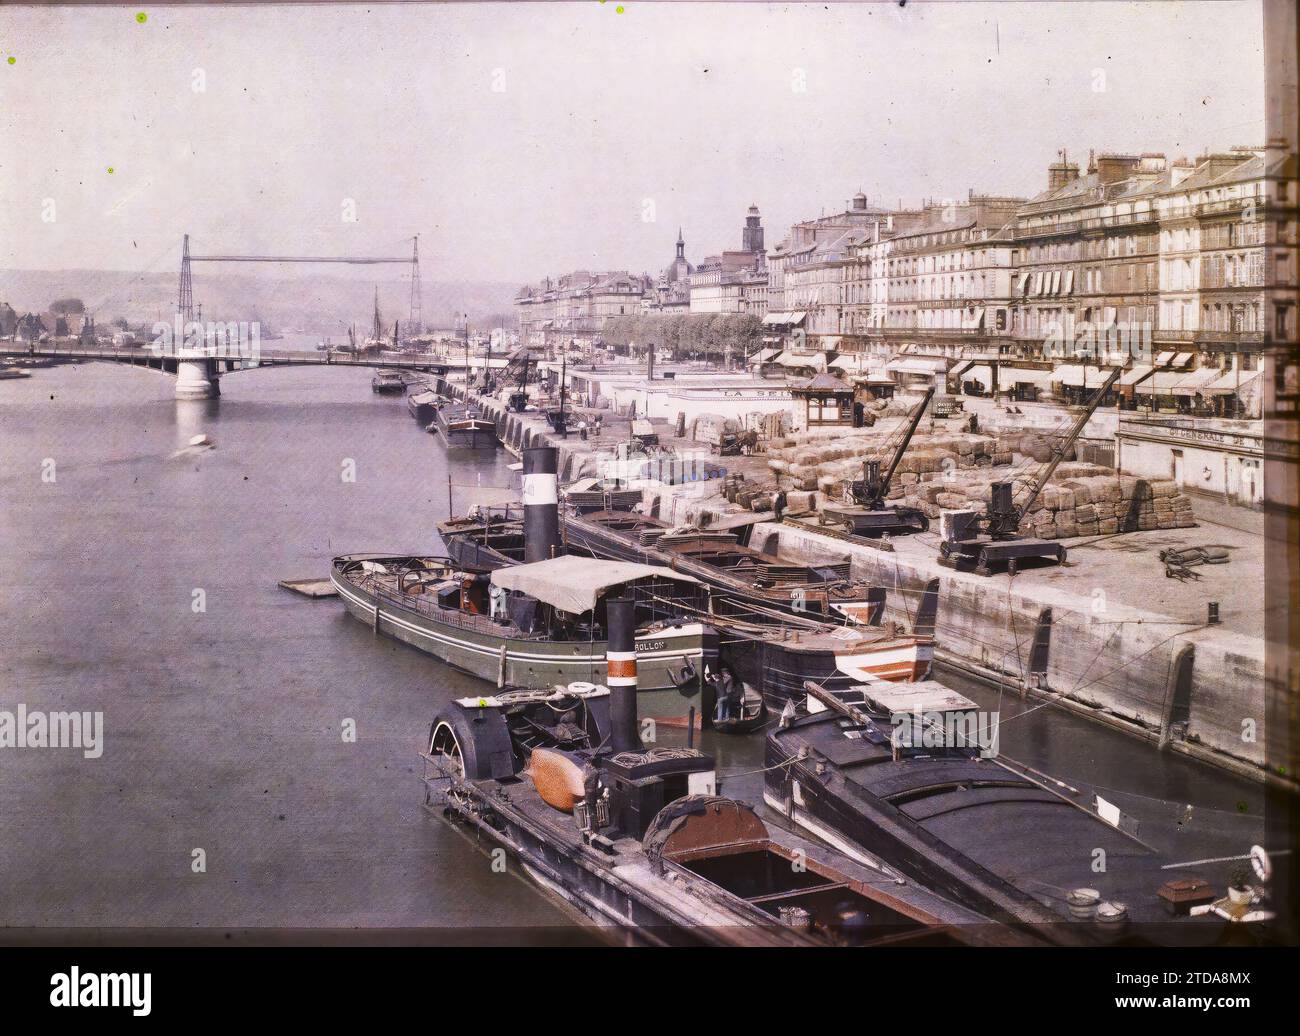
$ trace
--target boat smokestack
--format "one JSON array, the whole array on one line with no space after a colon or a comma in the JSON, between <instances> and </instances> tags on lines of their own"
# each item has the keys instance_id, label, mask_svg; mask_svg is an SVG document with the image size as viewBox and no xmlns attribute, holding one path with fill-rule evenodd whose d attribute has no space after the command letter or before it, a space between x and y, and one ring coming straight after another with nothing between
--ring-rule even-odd
<instances>
[{"instance_id":1,"label":"boat smokestack","mask_svg":"<svg viewBox=\"0 0 1300 1036\"><path fill-rule=\"evenodd\" d=\"M637 691L637 666L635 648L635 602L630 598L614 598L606 601L607 613L608 639L606 652L607 666L607 685L610 691L611 745L614 753L643 750L638 730Z\"/></svg>"},{"instance_id":2,"label":"boat smokestack","mask_svg":"<svg viewBox=\"0 0 1300 1036\"><path fill-rule=\"evenodd\" d=\"M523 504L524 516L525 562L530 563L549 559L562 553L559 531L558 509L557 464L558 451L554 446L526 448L523 455Z\"/></svg>"}]
</instances>

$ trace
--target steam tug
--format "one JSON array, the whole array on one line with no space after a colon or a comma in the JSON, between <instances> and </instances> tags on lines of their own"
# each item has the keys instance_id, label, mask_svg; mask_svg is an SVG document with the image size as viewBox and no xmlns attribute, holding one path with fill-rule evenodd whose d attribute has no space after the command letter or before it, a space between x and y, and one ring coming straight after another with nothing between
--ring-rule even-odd
<instances>
[{"instance_id":1,"label":"steam tug","mask_svg":"<svg viewBox=\"0 0 1300 1036\"><path fill-rule=\"evenodd\" d=\"M638 734L633 601L621 597L608 601L607 687L590 684L499 691L489 697L459 699L434 717L424 758L425 807L469 827L485 850L504 849L528 878L613 940L640 944L817 945L887 945L1006 941L1007 933L981 916L888 871L846 859L798 836L770 830L748 804L718 795L714 759L691 748L646 747Z\"/></svg>"},{"instance_id":2,"label":"steam tug","mask_svg":"<svg viewBox=\"0 0 1300 1036\"><path fill-rule=\"evenodd\" d=\"M847 687L865 680L917 680L930 673L938 582L928 585L911 630L880 622L885 599L883 587L843 584L810 584L813 567L784 561L735 544L735 535L726 532L729 544L704 546L718 535L706 531L684 537L678 547L601 552L578 548L574 559L595 557L600 566L657 565L664 571L709 585L708 613L692 610L683 596L659 602L684 622L703 623L718 632L718 655L702 670L684 670L679 687L693 683L699 686L705 724L740 733L761 721L768 705L780 709L790 698L804 699L803 681L811 678L830 687ZM524 450L523 516L481 509L478 516L448 521L438 527L449 554L464 568L499 572L576 548L576 519L568 517L562 541L556 479L556 450L551 446ZM794 612L780 606L789 603L790 586L797 587L808 609ZM780 571L790 582L767 586L754 573ZM720 552L730 564L711 565L700 561L702 554ZM732 699L734 707L715 711L719 697ZM820 591L822 607L831 602L829 610L813 611ZM623 512L624 519L655 521ZM836 572L847 580L846 562Z\"/></svg>"}]
</instances>

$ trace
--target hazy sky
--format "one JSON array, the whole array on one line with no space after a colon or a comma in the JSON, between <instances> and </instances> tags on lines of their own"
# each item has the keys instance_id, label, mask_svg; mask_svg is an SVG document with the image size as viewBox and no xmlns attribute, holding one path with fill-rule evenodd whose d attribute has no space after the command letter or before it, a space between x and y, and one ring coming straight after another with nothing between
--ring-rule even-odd
<instances>
[{"instance_id":1,"label":"hazy sky","mask_svg":"<svg viewBox=\"0 0 1300 1036\"><path fill-rule=\"evenodd\" d=\"M1195 153L1264 139L1261 19L1258 3L1014 3L769 5L622 2L511 4L65 9L0 7L0 267L175 270L184 231L196 251L330 255L404 252L419 232L425 278L526 281L575 268L658 270L670 260L679 223L692 260L739 244L745 207L759 204L771 248L794 220L840 209L858 188L887 204L986 192L1030 195L1041 190L1058 147L1085 162L1088 149ZM343 221L344 199L355 201L356 222Z\"/></svg>"}]
</instances>

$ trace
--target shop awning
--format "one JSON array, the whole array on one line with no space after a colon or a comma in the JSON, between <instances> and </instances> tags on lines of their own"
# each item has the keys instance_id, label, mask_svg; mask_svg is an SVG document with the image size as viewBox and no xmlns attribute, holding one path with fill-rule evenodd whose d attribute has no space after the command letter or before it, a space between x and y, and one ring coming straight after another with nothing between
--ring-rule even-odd
<instances>
[{"instance_id":1,"label":"shop awning","mask_svg":"<svg viewBox=\"0 0 1300 1036\"><path fill-rule=\"evenodd\" d=\"M1134 395L1159 396L1174 396L1174 387L1186 376L1183 372L1171 371L1157 371L1150 378L1134 386Z\"/></svg>"},{"instance_id":2,"label":"shop awning","mask_svg":"<svg viewBox=\"0 0 1300 1036\"><path fill-rule=\"evenodd\" d=\"M1220 372L1220 377L1202 387L1200 391L1202 395L1227 395L1236 394L1240 390L1245 391L1260 377L1262 372L1258 370L1246 371L1235 371Z\"/></svg>"},{"instance_id":3,"label":"shop awning","mask_svg":"<svg viewBox=\"0 0 1300 1036\"><path fill-rule=\"evenodd\" d=\"M762 320L762 324L768 326L796 326L805 320L806 313L802 311L793 311L789 312L782 312L768 313Z\"/></svg>"},{"instance_id":4,"label":"shop awning","mask_svg":"<svg viewBox=\"0 0 1300 1036\"><path fill-rule=\"evenodd\" d=\"M771 362L789 368L809 368L820 371L826 368L826 358L824 353L802 354L797 354L789 352L783 352Z\"/></svg>"},{"instance_id":5,"label":"shop awning","mask_svg":"<svg viewBox=\"0 0 1300 1036\"><path fill-rule=\"evenodd\" d=\"M1193 396L1201 392L1205 386L1214 382L1221 376L1222 371L1217 368L1202 368L1186 374L1173 390L1175 396Z\"/></svg>"},{"instance_id":6,"label":"shop awning","mask_svg":"<svg viewBox=\"0 0 1300 1036\"><path fill-rule=\"evenodd\" d=\"M1121 386L1126 386L1133 385L1141 379L1145 378L1153 369L1152 365L1142 364L1138 364L1123 373L1117 383Z\"/></svg>"},{"instance_id":7,"label":"shop awning","mask_svg":"<svg viewBox=\"0 0 1300 1036\"><path fill-rule=\"evenodd\" d=\"M768 362L780 354L781 350L774 348L767 348L760 350L751 357L749 361L750 366L757 365Z\"/></svg>"},{"instance_id":8,"label":"shop awning","mask_svg":"<svg viewBox=\"0 0 1300 1036\"><path fill-rule=\"evenodd\" d=\"M1157 354L1153 365L1158 369L1167 367L1180 368L1186 365L1192 358L1192 352L1176 352L1168 349Z\"/></svg>"},{"instance_id":9,"label":"shop awning","mask_svg":"<svg viewBox=\"0 0 1300 1036\"><path fill-rule=\"evenodd\" d=\"M1054 379L1054 371L1038 369L1003 367L999 366L999 387L1005 387L1016 384L1027 384L1042 388L1050 389Z\"/></svg>"},{"instance_id":10,"label":"shop awning","mask_svg":"<svg viewBox=\"0 0 1300 1036\"><path fill-rule=\"evenodd\" d=\"M1057 367L1054 373L1056 380L1069 387L1078 387L1099 388L1108 376L1108 372L1096 366L1075 364L1065 364Z\"/></svg>"},{"instance_id":11,"label":"shop awning","mask_svg":"<svg viewBox=\"0 0 1300 1036\"><path fill-rule=\"evenodd\" d=\"M932 375L936 373L946 373L949 366L949 361L945 359L911 356L904 358L897 358L890 361L885 365L885 369L892 372Z\"/></svg>"}]
</instances>

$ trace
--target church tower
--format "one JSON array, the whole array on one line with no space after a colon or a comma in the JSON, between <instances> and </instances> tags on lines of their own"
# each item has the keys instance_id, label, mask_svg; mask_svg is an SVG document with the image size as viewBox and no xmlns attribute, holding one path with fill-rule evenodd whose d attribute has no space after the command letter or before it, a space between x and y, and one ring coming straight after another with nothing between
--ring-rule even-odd
<instances>
[{"instance_id":1,"label":"church tower","mask_svg":"<svg viewBox=\"0 0 1300 1036\"><path fill-rule=\"evenodd\" d=\"M756 205L751 205L748 210L745 225L742 234L742 251L758 253L764 251L764 233L761 223L759 211Z\"/></svg>"}]
</instances>

